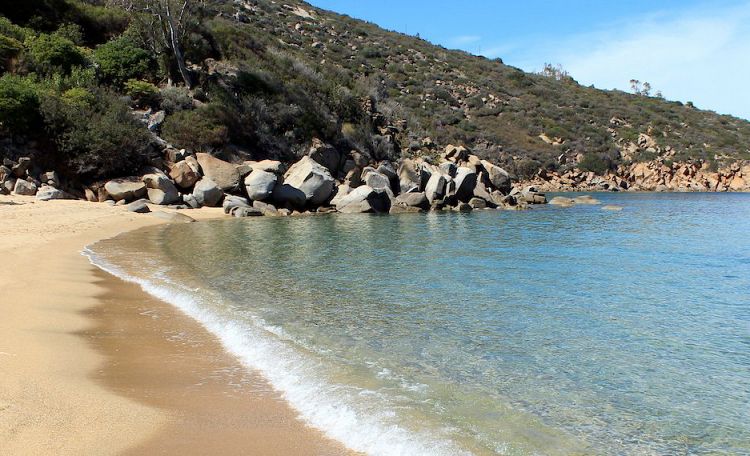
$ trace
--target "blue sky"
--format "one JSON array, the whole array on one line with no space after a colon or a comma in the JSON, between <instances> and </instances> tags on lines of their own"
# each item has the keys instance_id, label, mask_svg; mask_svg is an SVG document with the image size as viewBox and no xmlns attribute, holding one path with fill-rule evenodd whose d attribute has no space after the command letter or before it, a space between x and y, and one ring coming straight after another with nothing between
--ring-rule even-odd
<instances>
[{"instance_id":1,"label":"blue sky","mask_svg":"<svg viewBox=\"0 0 750 456\"><path fill-rule=\"evenodd\" d=\"M588 1L584 0L534 0L516 1L470 0L456 1L434 0L311 0L313 5L373 22L385 28L420 36L434 43L492 57L500 57L508 64L530 71L539 71L546 62L562 65L579 82L601 88L628 90L631 78L647 81L669 99L694 102L698 107L750 119L750 0L657 0Z\"/></svg>"}]
</instances>

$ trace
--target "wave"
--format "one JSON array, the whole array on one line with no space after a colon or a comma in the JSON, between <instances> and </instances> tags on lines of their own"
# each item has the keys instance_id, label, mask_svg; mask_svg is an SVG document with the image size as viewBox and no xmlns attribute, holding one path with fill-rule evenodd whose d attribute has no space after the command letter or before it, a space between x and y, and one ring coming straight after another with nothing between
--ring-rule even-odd
<instances>
[{"instance_id":1,"label":"wave","mask_svg":"<svg viewBox=\"0 0 750 456\"><path fill-rule=\"evenodd\" d=\"M121 279L138 285L147 293L174 306L198 322L218 338L225 350L239 358L245 367L259 371L293 408L307 424L320 430L329 437L342 443L352 450L371 455L467 455L472 454L461 448L446 435L440 437L441 432L413 431L397 423L397 412L387 405L387 400L380 392L330 382L325 379L326 366L313 356L307 356L297 347L289 346L279 328L268 326L260 317L251 317L248 322L211 310L211 305L222 299L208 290L192 289L171 281L163 273L151 274L150 278L138 277L111 263L88 246L82 252L94 266ZM442 429L444 435L451 429Z\"/></svg>"}]
</instances>

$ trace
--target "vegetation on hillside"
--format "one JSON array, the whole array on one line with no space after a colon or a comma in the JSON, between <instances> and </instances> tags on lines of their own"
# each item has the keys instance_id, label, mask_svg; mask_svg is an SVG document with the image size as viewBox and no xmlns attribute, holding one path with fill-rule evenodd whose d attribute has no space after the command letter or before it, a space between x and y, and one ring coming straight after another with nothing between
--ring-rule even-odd
<instances>
[{"instance_id":1,"label":"vegetation on hillside","mask_svg":"<svg viewBox=\"0 0 750 456\"><path fill-rule=\"evenodd\" d=\"M167 118L150 129L175 146L235 157L292 159L302 154L314 137L345 151L356 150L375 159L395 159L403 155L432 155L449 143L465 143L479 155L506 166L519 175L531 175L541 168L556 169L577 166L600 173L621 163L656 158L643 152L627 157L622 151L646 133L671 154L670 160L727 161L750 158L750 122L653 97L582 87L560 68L538 75L525 73L504 63L437 47L421 39L383 30L365 22L317 9L299 1L273 2L264 0L194 1L182 12L183 2L164 0L74 0L29 0L0 4L0 140L0 155L37 154L37 160L85 180L132 173L159 155L163 144L145 128L148 114L163 110Z\"/></svg>"}]
</instances>

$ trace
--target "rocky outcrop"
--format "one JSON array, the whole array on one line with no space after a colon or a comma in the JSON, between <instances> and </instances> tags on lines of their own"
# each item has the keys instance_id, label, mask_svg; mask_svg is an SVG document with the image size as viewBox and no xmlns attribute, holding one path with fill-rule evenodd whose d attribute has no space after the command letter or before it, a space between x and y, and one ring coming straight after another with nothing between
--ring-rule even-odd
<instances>
[{"instance_id":1,"label":"rocky outcrop","mask_svg":"<svg viewBox=\"0 0 750 456\"><path fill-rule=\"evenodd\" d=\"M244 180L245 189L249 199L255 201L264 201L271 197L278 180L278 176L274 173L259 169L252 171Z\"/></svg>"},{"instance_id":2,"label":"rocky outcrop","mask_svg":"<svg viewBox=\"0 0 750 456\"><path fill-rule=\"evenodd\" d=\"M174 182L178 186L183 189L190 189L200 178L198 167L191 166L189 162L185 160L182 160L172 165L169 172L169 176ZM197 165L197 161L194 163Z\"/></svg>"},{"instance_id":3,"label":"rocky outcrop","mask_svg":"<svg viewBox=\"0 0 750 456\"><path fill-rule=\"evenodd\" d=\"M18 178L15 182L13 189L13 193L17 195L26 196L34 196L37 192L37 187L35 183L24 179Z\"/></svg>"},{"instance_id":4,"label":"rocky outcrop","mask_svg":"<svg viewBox=\"0 0 750 456\"><path fill-rule=\"evenodd\" d=\"M221 203L224 193L217 183L208 177L204 177L199 182L195 184L192 195L196 202L201 206L218 207Z\"/></svg>"},{"instance_id":5,"label":"rocky outcrop","mask_svg":"<svg viewBox=\"0 0 750 456\"><path fill-rule=\"evenodd\" d=\"M240 186L241 176L237 165L221 160L206 153L197 153L196 158L203 176L207 177L217 185L222 191L229 192L236 191Z\"/></svg>"},{"instance_id":6,"label":"rocky outcrop","mask_svg":"<svg viewBox=\"0 0 750 456\"><path fill-rule=\"evenodd\" d=\"M109 181L103 186L109 196L114 200L117 201L123 200L127 202L136 200L147 195L147 187L140 179L134 178L130 178L126 179L117 179Z\"/></svg>"},{"instance_id":7,"label":"rocky outcrop","mask_svg":"<svg viewBox=\"0 0 750 456\"><path fill-rule=\"evenodd\" d=\"M176 203L180 200L180 196L176 187L172 181L164 175L160 174L147 174L142 179L147 188L148 199L154 204L161 205L167 205Z\"/></svg>"},{"instance_id":8,"label":"rocky outcrop","mask_svg":"<svg viewBox=\"0 0 750 456\"><path fill-rule=\"evenodd\" d=\"M390 198L384 190L377 190L365 185L355 189L342 198L335 207L340 213L387 213L390 208Z\"/></svg>"}]
</instances>

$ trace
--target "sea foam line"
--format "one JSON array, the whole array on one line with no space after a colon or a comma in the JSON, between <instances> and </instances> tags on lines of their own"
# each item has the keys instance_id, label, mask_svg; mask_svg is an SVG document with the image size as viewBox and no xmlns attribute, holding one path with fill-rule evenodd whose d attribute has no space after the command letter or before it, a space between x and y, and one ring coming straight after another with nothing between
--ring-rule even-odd
<instances>
[{"instance_id":1,"label":"sea foam line","mask_svg":"<svg viewBox=\"0 0 750 456\"><path fill-rule=\"evenodd\" d=\"M353 450L374 456L461 455L471 455L449 439L423 433L412 432L390 422L395 412L381 406L378 410L358 404L354 397L377 396L377 392L357 390L352 387L328 384L316 372L322 369L320 363L301 355L262 328L252 328L210 311L201 304L201 299L194 294L160 285L144 278L133 276L105 260L88 246L81 252L93 265L108 273L128 282L137 284L146 292L157 298L174 306L192 318L217 337L226 351L238 357L246 367L259 371L295 410L306 423L320 430L329 437L342 443Z\"/></svg>"}]
</instances>

